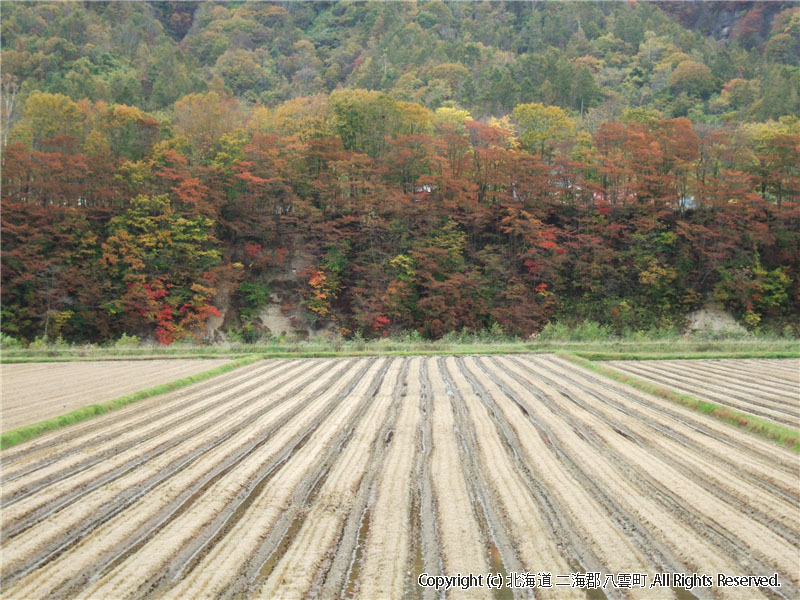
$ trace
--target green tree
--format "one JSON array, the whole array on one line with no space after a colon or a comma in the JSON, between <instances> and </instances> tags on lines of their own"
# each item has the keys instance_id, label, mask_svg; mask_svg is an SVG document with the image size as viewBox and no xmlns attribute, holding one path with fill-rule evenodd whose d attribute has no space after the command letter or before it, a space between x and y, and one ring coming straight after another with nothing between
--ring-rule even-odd
<instances>
[{"instance_id":1,"label":"green tree","mask_svg":"<svg viewBox=\"0 0 800 600\"><path fill-rule=\"evenodd\" d=\"M36 149L41 149L42 141L64 135L77 136L81 134L84 119L76 103L63 94L53 94L35 91L28 97L25 106L23 119L14 132L14 138L23 140Z\"/></svg>"},{"instance_id":2,"label":"green tree","mask_svg":"<svg viewBox=\"0 0 800 600\"><path fill-rule=\"evenodd\" d=\"M512 112L519 125L520 133L519 137L523 147L529 151L538 154L544 158L548 158L552 152L552 146L554 142L568 138L573 134L575 127L573 122L561 108L554 106L546 106L540 103L532 103L530 104L518 104Z\"/></svg>"},{"instance_id":3,"label":"green tree","mask_svg":"<svg viewBox=\"0 0 800 600\"><path fill-rule=\"evenodd\" d=\"M690 60L684 60L678 64L672 73L670 79L670 87L676 93L685 92L690 95L703 98L707 98L716 88L716 81L710 68L704 64Z\"/></svg>"}]
</instances>

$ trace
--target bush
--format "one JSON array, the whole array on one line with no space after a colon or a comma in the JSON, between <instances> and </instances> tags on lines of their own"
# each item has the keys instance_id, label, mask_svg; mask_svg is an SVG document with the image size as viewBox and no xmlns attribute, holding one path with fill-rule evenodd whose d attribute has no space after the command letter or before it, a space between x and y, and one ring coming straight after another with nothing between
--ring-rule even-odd
<instances>
[{"instance_id":1,"label":"bush","mask_svg":"<svg viewBox=\"0 0 800 600\"><path fill-rule=\"evenodd\" d=\"M22 341L3 333L0 333L0 347L5 348L3 349L21 348L23 345Z\"/></svg>"},{"instance_id":2,"label":"bush","mask_svg":"<svg viewBox=\"0 0 800 600\"><path fill-rule=\"evenodd\" d=\"M262 334L252 323L246 322L239 329L232 328L227 331L227 337L228 341L235 343L254 344L260 341L262 337Z\"/></svg>"},{"instance_id":3,"label":"bush","mask_svg":"<svg viewBox=\"0 0 800 600\"><path fill-rule=\"evenodd\" d=\"M566 325L560 322L548 322L545 326L539 333L538 339L541 341L548 341L565 340L569 339L570 332Z\"/></svg>"},{"instance_id":4,"label":"bush","mask_svg":"<svg viewBox=\"0 0 800 600\"><path fill-rule=\"evenodd\" d=\"M408 343L419 343L424 341L422 334L417 330L411 330L404 333L401 338L402 341Z\"/></svg>"},{"instance_id":5,"label":"bush","mask_svg":"<svg viewBox=\"0 0 800 600\"><path fill-rule=\"evenodd\" d=\"M352 339L355 351L364 351L366 348L366 342L364 339L363 334L361 330L356 330L353 335Z\"/></svg>"},{"instance_id":6,"label":"bush","mask_svg":"<svg viewBox=\"0 0 800 600\"><path fill-rule=\"evenodd\" d=\"M261 338L261 334L252 323L245 323L239 331L242 341L247 344L254 344L258 342Z\"/></svg>"},{"instance_id":7,"label":"bush","mask_svg":"<svg viewBox=\"0 0 800 600\"><path fill-rule=\"evenodd\" d=\"M69 347L67 343L60 335L56 340L52 341L47 340L43 338L38 337L34 339L34 341L30 343L29 348L36 350L44 350L58 348L64 348Z\"/></svg>"},{"instance_id":8,"label":"bush","mask_svg":"<svg viewBox=\"0 0 800 600\"><path fill-rule=\"evenodd\" d=\"M494 321L490 327L481 331L478 335L479 339L484 342L495 342L506 341L510 338L504 331L501 325Z\"/></svg>"},{"instance_id":9,"label":"bush","mask_svg":"<svg viewBox=\"0 0 800 600\"><path fill-rule=\"evenodd\" d=\"M125 333L123 333L113 344L114 347L119 348L125 348L134 347L139 345L141 341L139 337L135 335L130 336Z\"/></svg>"}]
</instances>

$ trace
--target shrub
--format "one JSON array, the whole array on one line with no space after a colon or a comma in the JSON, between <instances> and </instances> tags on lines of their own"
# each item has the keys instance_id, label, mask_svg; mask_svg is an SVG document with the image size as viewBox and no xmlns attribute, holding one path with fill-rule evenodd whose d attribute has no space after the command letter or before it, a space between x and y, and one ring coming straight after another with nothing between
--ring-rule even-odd
<instances>
[{"instance_id":1,"label":"shrub","mask_svg":"<svg viewBox=\"0 0 800 600\"><path fill-rule=\"evenodd\" d=\"M130 336L124 333L112 344L117 348L125 348L134 347L139 345L141 340L138 336L134 335L130 335Z\"/></svg>"},{"instance_id":2,"label":"shrub","mask_svg":"<svg viewBox=\"0 0 800 600\"><path fill-rule=\"evenodd\" d=\"M0 333L0 347L6 349L19 348L23 346L22 341L3 333Z\"/></svg>"},{"instance_id":3,"label":"shrub","mask_svg":"<svg viewBox=\"0 0 800 600\"><path fill-rule=\"evenodd\" d=\"M548 322L540 332L538 338L541 341L546 341L565 340L569 338L569 329L562 322Z\"/></svg>"}]
</instances>

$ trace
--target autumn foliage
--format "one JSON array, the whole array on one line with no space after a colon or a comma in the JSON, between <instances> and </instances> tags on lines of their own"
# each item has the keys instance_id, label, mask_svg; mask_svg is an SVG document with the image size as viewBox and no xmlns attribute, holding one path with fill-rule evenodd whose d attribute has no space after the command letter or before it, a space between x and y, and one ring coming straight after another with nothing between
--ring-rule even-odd
<instances>
[{"instance_id":1,"label":"autumn foliage","mask_svg":"<svg viewBox=\"0 0 800 600\"><path fill-rule=\"evenodd\" d=\"M234 294L226 326L257 323L257 309L278 292L284 307L302 311L304 328L327 328L373 336L415 330L428 337L498 325L507 333L527 337L555 318L592 318L620 329L667 325L713 298L752 322L797 314L800 307L800 172L800 124L790 117L753 126L707 127L643 112L587 129L553 106L523 104L508 117L484 124L464 114L440 113L375 92L353 90L291 103L272 111L261 106L251 110L216 92L185 97L174 104L174 122L160 121L136 108L35 93L29 97L26 115L2 154L2 311L4 332L23 338L60 335L69 340L103 340L125 332L151 336L163 343L202 332L209 316L221 316L215 296L223 288Z\"/></svg>"}]
</instances>

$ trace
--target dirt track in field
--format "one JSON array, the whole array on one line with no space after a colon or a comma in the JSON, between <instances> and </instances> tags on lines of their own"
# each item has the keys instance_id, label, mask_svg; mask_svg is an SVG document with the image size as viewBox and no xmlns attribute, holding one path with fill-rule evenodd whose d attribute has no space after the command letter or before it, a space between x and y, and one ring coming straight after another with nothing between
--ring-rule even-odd
<instances>
[{"instance_id":1,"label":"dirt track in field","mask_svg":"<svg viewBox=\"0 0 800 600\"><path fill-rule=\"evenodd\" d=\"M2 381L0 392L0 430L5 431L31 424L90 405L104 402L205 371L230 362L228 359L178 359L170 360L101 361L79 362L6 364L0 365L0 377Z\"/></svg>"},{"instance_id":2,"label":"dirt track in field","mask_svg":"<svg viewBox=\"0 0 800 600\"><path fill-rule=\"evenodd\" d=\"M33 440L0 453L0 506L2 510L2 590L7 598L342 598L440 598L442 594L416 585L419 573L547 572L556 575L592 571L610 574L672 572L741 575L780 575L782 588L697 588L679 598L797 598L800 587L800 500L798 455L707 417L621 385L551 356L267 360ZM676 597L671 587L623 589L609 585L591 598ZM554 587L514 589L514 597L586 597L586 590ZM491 597L490 589L448 592L447 597Z\"/></svg>"},{"instance_id":3,"label":"dirt track in field","mask_svg":"<svg viewBox=\"0 0 800 600\"><path fill-rule=\"evenodd\" d=\"M760 417L773 423L800 430L800 359L710 359L706 360L679 360L611 361L608 365L624 373L709 401Z\"/></svg>"}]
</instances>

